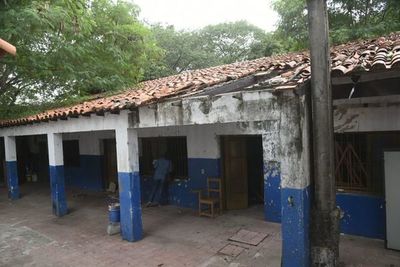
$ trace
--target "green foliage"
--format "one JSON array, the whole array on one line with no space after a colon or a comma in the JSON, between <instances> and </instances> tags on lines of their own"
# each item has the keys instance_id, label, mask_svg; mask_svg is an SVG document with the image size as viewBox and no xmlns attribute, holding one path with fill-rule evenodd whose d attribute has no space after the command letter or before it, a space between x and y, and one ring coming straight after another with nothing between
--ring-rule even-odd
<instances>
[{"instance_id":1,"label":"green foliage","mask_svg":"<svg viewBox=\"0 0 400 267\"><path fill-rule=\"evenodd\" d=\"M151 79L176 74L186 70L208 67L304 49L308 47L308 36L306 0L273 0L273 7L280 16L276 32L266 33L261 29L244 21L211 25L195 31L178 31L172 26L152 25L148 27L138 20L139 7L123 1L111 0L9 0L0 2L0 37L17 46L17 57L6 55L0 59L0 118L7 118L30 114L47 108L76 103L98 93L111 94L128 87L144 79ZM330 25L330 36L333 43L341 43L360 38L368 38L400 30L400 0L327 0Z\"/></svg>"},{"instance_id":2,"label":"green foliage","mask_svg":"<svg viewBox=\"0 0 400 267\"><path fill-rule=\"evenodd\" d=\"M197 31L178 31L172 26L153 25L151 28L158 45L164 50L164 58L160 62L150 65L146 72L146 79L155 78L179 73L186 70L203 68L266 56L282 51L282 44L274 38L273 34L267 34L261 29L244 21L232 23L223 23L215 25L211 25Z\"/></svg>"},{"instance_id":3,"label":"green foliage","mask_svg":"<svg viewBox=\"0 0 400 267\"><path fill-rule=\"evenodd\" d=\"M223 64L231 63L237 61L241 61L249 59L250 52L260 45L265 37L265 32L261 29L244 21L237 21L239 22L224 23L208 26L200 30L199 34L203 49L209 53L215 55L216 59Z\"/></svg>"},{"instance_id":4,"label":"green foliage","mask_svg":"<svg viewBox=\"0 0 400 267\"><path fill-rule=\"evenodd\" d=\"M172 26L164 26L157 24L151 27L152 32L158 46L160 46L163 50L163 57L158 61L148 66L145 77L147 79L152 79L176 74L186 70L201 68L217 64L219 63L212 54L206 52L202 47L201 39L197 32L182 31L178 31Z\"/></svg>"},{"instance_id":5,"label":"green foliage","mask_svg":"<svg viewBox=\"0 0 400 267\"><path fill-rule=\"evenodd\" d=\"M341 43L361 38L368 38L386 34L391 32L400 30L400 1L396 0L328 0L327 2L330 26L330 36L333 43ZM306 0L274 0L273 7L280 17L276 34L278 38L285 41L285 49L289 51L297 50L306 48L308 44L307 15Z\"/></svg>"},{"instance_id":6,"label":"green foliage","mask_svg":"<svg viewBox=\"0 0 400 267\"><path fill-rule=\"evenodd\" d=\"M66 98L62 100L52 102L34 103L36 104L26 103L21 103L17 105L14 105L10 108L9 106L0 106L1 119L15 119L28 116L37 114L43 112L47 110L56 108L72 106L79 103L93 99L93 96L83 96L85 97Z\"/></svg>"},{"instance_id":7,"label":"green foliage","mask_svg":"<svg viewBox=\"0 0 400 267\"><path fill-rule=\"evenodd\" d=\"M0 37L17 46L17 57L5 56L0 59L0 105L10 107L17 103L30 103L57 102L72 98L76 98L107 91L111 91L130 86L142 79L144 70L150 62L159 59L160 51L153 39L150 31L137 19L139 9L134 5L121 1L91 0L67 1L69 0L27 1L8 0L0 2Z\"/></svg>"},{"instance_id":8,"label":"green foliage","mask_svg":"<svg viewBox=\"0 0 400 267\"><path fill-rule=\"evenodd\" d=\"M275 33L277 39L283 40L284 46L284 50L289 51L296 51L304 48L308 40L308 21L306 12L307 8L305 0L275 0L272 5L273 8L279 15L278 27Z\"/></svg>"}]
</instances>

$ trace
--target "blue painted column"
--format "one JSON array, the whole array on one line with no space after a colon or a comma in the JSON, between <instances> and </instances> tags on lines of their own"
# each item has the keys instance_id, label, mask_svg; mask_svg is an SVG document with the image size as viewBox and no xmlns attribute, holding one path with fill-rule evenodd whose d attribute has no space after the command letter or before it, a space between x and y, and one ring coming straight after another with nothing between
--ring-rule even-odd
<instances>
[{"instance_id":1,"label":"blue painted column","mask_svg":"<svg viewBox=\"0 0 400 267\"><path fill-rule=\"evenodd\" d=\"M19 198L20 196L19 186L18 181L17 158L16 147L16 140L14 136L5 136L4 138L5 148L6 168L8 191L8 196L11 200L15 200Z\"/></svg>"},{"instance_id":2,"label":"blue painted column","mask_svg":"<svg viewBox=\"0 0 400 267\"><path fill-rule=\"evenodd\" d=\"M310 266L310 204L311 200L310 195L310 163L308 121L307 113L304 96L296 96L292 91L286 91L282 96L283 99L281 109L280 140L281 180L281 186L282 222L281 226L282 232L282 266L287 267L305 267Z\"/></svg>"},{"instance_id":3,"label":"blue painted column","mask_svg":"<svg viewBox=\"0 0 400 267\"><path fill-rule=\"evenodd\" d=\"M49 170L51 191L52 209L55 216L61 217L67 214L68 209L67 206L65 188L65 183L64 170L63 157L62 134L49 133L47 136L48 145L49 163Z\"/></svg>"},{"instance_id":4,"label":"blue painted column","mask_svg":"<svg viewBox=\"0 0 400 267\"><path fill-rule=\"evenodd\" d=\"M120 219L122 239L132 242L138 241L142 239L143 232L142 221L141 198L141 194L139 170L138 138L136 130L123 128L116 129L116 137L117 155L118 175L121 219Z\"/></svg>"},{"instance_id":5,"label":"blue painted column","mask_svg":"<svg viewBox=\"0 0 400 267\"><path fill-rule=\"evenodd\" d=\"M264 180L264 212L265 220L267 221L281 223L281 170L280 163L278 158L279 142L278 121L272 124L270 131L262 135L263 149L263 158Z\"/></svg>"}]
</instances>

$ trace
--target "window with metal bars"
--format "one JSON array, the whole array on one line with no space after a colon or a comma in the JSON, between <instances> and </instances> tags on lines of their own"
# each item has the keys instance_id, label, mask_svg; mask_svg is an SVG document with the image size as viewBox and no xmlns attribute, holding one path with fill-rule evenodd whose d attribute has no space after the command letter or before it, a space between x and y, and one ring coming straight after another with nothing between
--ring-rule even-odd
<instances>
[{"instance_id":1,"label":"window with metal bars","mask_svg":"<svg viewBox=\"0 0 400 267\"><path fill-rule=\"evenodd\" d=\"M335 134L335 176L337 189L340 191L353 191L381 195L383 194L384 168L384 160L383 155L385 150L396 150L400 149L400 133L390 132L392 133L378 132L373 133L351 133Z\"/></svg>"},{"instance_id":2,"label":"window with metal bars","mask_svg":"<svg viewBox=\"0 0 400 267\"><path fill-rule=\"evenodd\" d=\"M368 191L369 187L370 173L366 170L368 169L367 162L368 160L366 139L364 135L346 134L338 134L335 139L335 174L337 187L340 189L344 189L358 191Z\"/></svg>"},{"instance_id":3,"label":"window with metal bars","mask_svg":"<svg viewBox=\"0 0 400 267\"><path fill-rule=\"evenodd\" d=\"M171 179L188 179L188 167L187 146L186 137L159 137L151 138L141 138L140 141L140 159L139 157L140 171L141 175L150 176L154 175L154 170L153 161L159 159L163 154L166 159L170 160L172 165L172 170L170 174Z\"/></svg>"}]
</instances>

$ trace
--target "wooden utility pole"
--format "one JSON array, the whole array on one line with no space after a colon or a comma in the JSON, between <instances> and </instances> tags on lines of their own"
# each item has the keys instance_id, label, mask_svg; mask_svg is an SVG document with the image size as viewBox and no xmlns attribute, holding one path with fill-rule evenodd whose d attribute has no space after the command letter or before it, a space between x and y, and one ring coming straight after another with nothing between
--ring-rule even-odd
<instances>
[{"instance_id":1,"label":"wooden utility pole","mask_svg":"<svg viewBox=\"0 0 400 267\"><path fill-rule=\"evenodd\" d=\"M307 0L310 44L311 66L311 74L312 123L313 149L314 199L312 207L311 230L311 261L313 266L337 266L338 262L338 252L339 236L338 225L339 213L336 207L336 193L334 173L334 154L332 101L330 70L329 31L326 0Z\"/></svg>"}]
</instances>

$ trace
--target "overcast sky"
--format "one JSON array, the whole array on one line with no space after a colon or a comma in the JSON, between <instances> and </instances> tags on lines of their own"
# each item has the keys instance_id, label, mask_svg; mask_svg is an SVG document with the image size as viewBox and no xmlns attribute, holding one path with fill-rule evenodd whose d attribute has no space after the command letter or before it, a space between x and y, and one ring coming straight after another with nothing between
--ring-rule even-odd
<instances>
[{"instance_id":1,"label":"overcast sky","mask_svg":"<svg viewBox=\"0 0 400 267\"><path fill-rule=\"evenodd\" d=\"M271 0L131 0L141 8L140 18L151 23L160 22L174 25L178 29L197 29L207 25L241 20L245 20L267 31L273 31L277 20L277 15L272 9L270 5Z\"/></svg>"}]
</instances>

